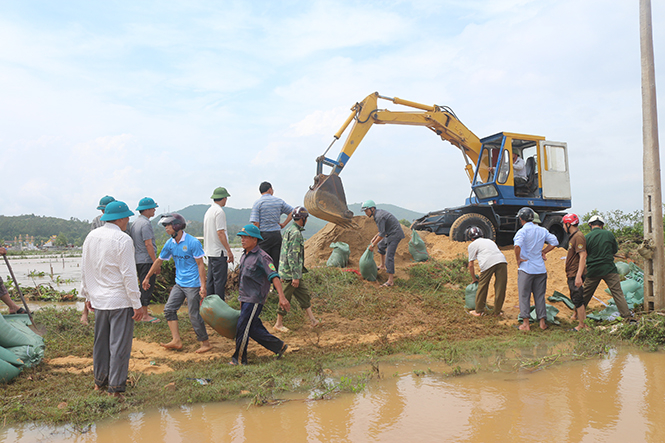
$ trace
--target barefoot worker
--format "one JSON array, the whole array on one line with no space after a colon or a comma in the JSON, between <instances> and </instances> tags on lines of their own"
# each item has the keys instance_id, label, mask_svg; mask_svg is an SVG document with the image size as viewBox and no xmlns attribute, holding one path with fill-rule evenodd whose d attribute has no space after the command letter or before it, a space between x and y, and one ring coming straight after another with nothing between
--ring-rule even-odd
<instances>
[{"instance_id":1,"label":"barefoot worker","mask_svg":"<svg viewBox=\"0 0 665 443\"><path fill-rule=\"evenodd\" d=\"M169 213L161 216L159 223L163 225L166 231L172 238L167 241L142 283L143 288L147 290L150 286L150 277L161 269L161 263L173 257L176 270L176 282L171 291L164 309L164 314L172 335L172 340L168 343L160 345L168 349L182 349L182 341L179 333L177 312L186 299L191 323L198 340L201 344L196 353L202 353L212 349L205 325L200 315L199 310L201 301L206 295L206 274L203 260L204 252L200 241L194 237L184 232L186 225L185 219L179 213Z\"/></svg>"},{"instance_id":2,"label":"barefoot worker","mask_svg":"<svg viewBox=\"0 0 665 443\"><path fill-rule=\"evenodd\" d=\"M309 292L302 280L303 276L303 272L307 272L304 268L304 239L302 233L305 229L305 225L309 215L308 211L304 207L298 206L293 210L292 215L293 223L284 231L280 259L279 273L284 287L284 292L286 299L290 302L294 295L302 309L304 309L311 323L312 327L318 326L319 322L314 316L311 306L311 297ZM290 330L283 325L283 317L288 313L279 307L277 319L273 329L282 332L287 332Z\"/></svg>"},{"instance_id":3,"label":"barefoot worker","mask_svg":"<svg viewBox=\"0 0 665 443\"><path fill-rule=\"evenodd\" d=\"M109 396L120 397L125 390L132 344L134 321L143 317L135 263L133 242L125 232L130 217L133 213L124 202L114 201L106 206L106 210L101 220L106 222L103 226L90 232L85 239L82 249L81 276L82 280L81 293L86 300L86 306L95 312L93 359L95 390L107 389Z\"/></svg>"},{"instance_id":4,"label":"barefoot worker","mask_svg":"<svg viewBox=\"0 0 665 443\"><path fill-rule=\"evenodd\" d=\"M258 227L252 224L247 224L236 234L241 237L242 247L244 251L239 263L239 299L241 306L236 333L236 347L230 365L247 364L247 353L248 339L251 338L264 347L276 354L279 360L288 347L284 342L267 331L259 317L268 294L271 281L278 293L280 309L289 312L290 304L284 294L279 276L270 256L265 251L258 247L258 243L262 238Z\"/></svg>"},{"instance_id":5,"label":"barefoot worker","mask_svg":"<svg viewBox=\"0 0 665 443\"><path fill-rule=\"evenodd\" d=\"M569 242L568 251L565 262L565 270L571 299L575 307L575 317L578 321L578 326L573 330L578 331L585 328L586 310L583 296L584 292L583 287L585 279L586 261L587 254L586 247L586 242L584 234L578 229L579 219L576 214L571 213L564 216L562 220L565 229L569 236Z\"/></svg>"},{"instance_id":6,"label":"barefoot worker","mask_svg":"<svg viewBox=\"0 0 665 443\"><path fill-rule=\"evenodd\" d=\"M485 315L486 300L491 278L494 274L495 279L494 283L495 293L493 315L501 315L502 308L505 297L507 282L507 260L494 241L483 238L483 232L478 226L472 226L466 234L466 241L473 240L468 247L468 253L469 259L468 268L473 282L479 282L476 294L475 305L475 310L468 312L472 315L477 316ZM474 261L477 260L481 272L479 278L476 279Z\"/></svg>"},{"instance_id":7,"label":"barefoot worker","mask_svg":"<svg viewBox=\"0 0 665 443\"><path fill-rule=\"evenodd\" d=\"M135 249L135 257L139 282L142 282L156 259L156 244L155 237L152 225L149 220L153 217L158 206L152 198L148 197L144 197L139 203L136 209L140 214L130 227L129 232L133 240ZM151 316L148 311L148 307L152 297L156 275L153 275L150 280L150 288L146 290L141 286L141 301L143 312L142 322L156 323L160 320Z\"/></svg>"},{"instance_id":8,"label":"barefoot worker","mask_svg":"<svg viewBox=\"0 0 665 443\"><path fill-rule=\"evenodd\" d=\"M547 281L547 272L544 260L547 253L559 245L557 238L546 229L533 223L535 213L530 207L524 207L518 211L517 217L522 226L514 236L514 246L516 261L518 265L518 290L520 313L519 318L523 319L523 324L519 326L520 331L530 331L530 301L532 293L536 309L536 313L541 329L546 329L546 308L545 297ZM545 243L549 244L543 249Z\"/></svg>"},{"instance_id":9,"label":"barefoot worker","mask_svg":"<svg viewBox=\"0 0 665 443\"><path fill-rule=\"evenodd\" d=\"M367 200L363 204L361 208L368 217L373 217L379 231L372 239L369 247L373 252L377 245L381 259L380 270L385 270L388 274L388 280L381 286L389 287L394 285L394 275L395 271L394 264L394 258L399 243L405 236L400 224L396 217L385 210L377 209L373 200Z\"/></svg>"}]
</instances>

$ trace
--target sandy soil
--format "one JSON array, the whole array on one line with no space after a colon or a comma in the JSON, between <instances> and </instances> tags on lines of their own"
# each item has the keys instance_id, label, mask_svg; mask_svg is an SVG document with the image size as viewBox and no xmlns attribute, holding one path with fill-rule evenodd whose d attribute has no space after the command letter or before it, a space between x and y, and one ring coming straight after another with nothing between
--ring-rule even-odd
<instances>
[{"instance_id":1,"label":"sandy soil","mask_svg":"<svg viewBox=\"0 0 665 443\"><path fill-rule=\"evenodd\" d=\"M378 341L393 341L404 337L415 336L441 326L442 318L435 318L421 311L418 303L413 303L410 297L396 297L395 304L399 306L398 313L387 322L368 319L362 321L346 319L335 313L317 314L323 325L317 328L306 326L292 327L288 317L285 324L293 329L286 333L275 333L270 324L265 323L268 330L286 341L289 346L287 354L308 347L339 349L346 347L350 343L374 343ZM234 350L234 341L227 339L208 327L208 331L213 349L205 354L195 354L198 345L192 331L181 331L185 345L182 351L165 350L157 343L149 343L134 339L129 370L150 374L173 371L168 362L216 359L229 360ZM366 217L354 217L355 227L347 230L331 223L305 242L305 263L308 268L324 266L331 252L330 243L340 241L349 244L351 251L348 269L358 269L358 261L377 230L375 223ZM427 245L430 256L437 260L450 260L460 256L466 259L468 243L453 242L447 237L419 231L420 235ZM504 307L505 319L499 323L515 325L518 314L517 269L513 247L501 248L508 261L509 279ZM564 267L565 250L558 248L548 254L546 264L548 272L548 296L556 290L568 296ZM457 319L450 325L459 339L470 339L491 333L483 322L469 315ZM92 373L92 359L70 356L46 361L59 371ZM407 268L415 264L408 250L411 231L404 226L405 238L399 245L396 256L396 278L408 279ZM250 361L257 356L266 356L271 353L251 340L248 349ZM364 291L380 294L393 289L380 288L378 282L363 281ZM558 318L569 318L572 312L561 303L555 303L560 312ZM603 291L607 287L602 283L595 295L606 302L611 297ZM493 286L488 295L488 304L493 304ZM597 308L601 304L593 299L589 306ZM380 272L379 279L385 282L386 274Z\"/></svg>"}]
</instances>

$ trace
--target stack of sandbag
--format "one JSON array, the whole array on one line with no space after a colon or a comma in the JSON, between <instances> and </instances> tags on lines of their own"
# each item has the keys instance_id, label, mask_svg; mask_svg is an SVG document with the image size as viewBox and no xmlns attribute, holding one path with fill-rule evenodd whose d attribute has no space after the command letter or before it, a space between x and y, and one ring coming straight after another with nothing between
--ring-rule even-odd
<instances>
[{"instance_id":1,"label":"stack of sandbag","mask_svg":"<svg viewBox=\"0 0 665 443\"><path fill-rule=\"evenodd\" d=\"M326 265L329 267L334 267L343 268L347 266L349 260L350 254L350 248L348 244L343 242L334 242L329 245L333 250L330 256L327 261Z\"/></svg>"},{"instance_id":2,"label":"stack of sandbag","mask_svg":"<svg viewBox=\"0 0 665 443\"><path fill-rule=\"evenodd\" d=\"M30 320L27 314L14 314L6 316L0 316L0 382L8 382L17 376L24 367L31 367L40 363L43 358L44 352L44 343L43 338L31 330L28 325L31 324Z\"/></svg>"}]
</instances>

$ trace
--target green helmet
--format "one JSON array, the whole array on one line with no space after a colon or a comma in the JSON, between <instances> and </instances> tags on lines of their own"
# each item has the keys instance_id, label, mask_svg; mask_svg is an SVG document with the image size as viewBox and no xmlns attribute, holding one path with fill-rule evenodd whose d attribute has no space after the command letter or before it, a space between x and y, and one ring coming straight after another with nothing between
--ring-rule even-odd
<instances>
[{"instance_id":1,"label":"green helmet","mask_svg":"<svg viewBox=\"0 0 665 443\"><path fill-rule=\"evenodd\" d=\"M230 196L230 195L226 189L227 188L221 187L217 187L214 191L211 197L211 199L215 200L219 200Z\"/></svg>"},{"instance_id":2,"label":"green helmet","mask_svg":"<svg viewBox=\"0 0 665 443\"><path fill-rule=\"evenodd\" d=\"M376 205L374 201L372 200L367 200L362 204L361 209L363 211L370 208L376 208Z\"/></svg>"}]
</instances>

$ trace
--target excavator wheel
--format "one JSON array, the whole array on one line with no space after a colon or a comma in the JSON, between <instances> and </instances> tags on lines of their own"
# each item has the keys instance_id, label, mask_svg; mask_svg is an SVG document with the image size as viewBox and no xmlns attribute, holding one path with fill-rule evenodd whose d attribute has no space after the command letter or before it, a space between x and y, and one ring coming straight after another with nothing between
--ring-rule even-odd
<instances>
[{"instance_id":1,"label":"excavator wheel","mask_svg":"<svg viewBox=\"0 0 665 443\"><path fill-rule=\"evenodd\" d=\"M490 220L486 217L480 214L474 213L467 213L456 219L451 226L449 236L453 241L464 242L469 241L467 238L467 231L472 227L477 227L481 229L483 233L483 237L495 241L496 239L496 229Z\"/></svg>"},{"instance_id":2,"label":"excavator wheel","mask_svg":"<svg viewBox=\"0 0 665 443\"><path fill-rule=\"evenodd\" d=\"M556 236L559 243L559 247L566 249L568 248L568 243L569 239L567 234L563 226L562 216L558 215L552 215L550 216L546 216L542 224L541 225L551 233Z\"/></svg>"}]
</instances>

